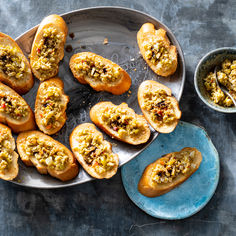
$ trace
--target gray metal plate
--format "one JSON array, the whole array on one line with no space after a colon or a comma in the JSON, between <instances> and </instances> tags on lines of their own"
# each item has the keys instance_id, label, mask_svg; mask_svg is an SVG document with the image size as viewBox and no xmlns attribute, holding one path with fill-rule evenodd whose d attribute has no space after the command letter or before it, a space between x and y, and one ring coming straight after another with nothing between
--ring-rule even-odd
<instances>
[{"instance_id":1,"label":"gray metal plate","mask_svg":"<svg viewBox=\"0 0 236 236\"><path fill-rule=\"evenodd\" d=\"M62 15L68 25L69 33L74 33L74 38L67 36L66 48L69 44L74 49L70 52L65 51L65 57L61 63L58 76L64 81L65 92L70 98L67 111L68 118L64 127L53 137L69 148L69 136L73 129L79 124L86 122L91 122L89 115L89 109L98 102L103 101L110 101L116 104L125 102L138 113L141 113L137 100L137 93L138 87L142 81L149 79L158 81L170 87L175 97L179 100L182 94L185 77L185 67L183 54L179 44L174 36L168 28L160 22L152 17L141 12L129 9L116 7L99 7L79 10L68 13ZM87 85L80 84L73 76L69 68L69 62L70 58L73 54L83 51L92 51L117 63L128 72L132 79L131 93L126 93L122 95L118 96L103 92L96 92ZM142 24L149 22L154 24L157 28L161 27L165 29L171 42L177 47L179 59L178 68L174 75L167 78L160 77L153 73L139 54L139 49L136 40L136 35ZM34 167L27 167L19 160L20 169L18 177L12 182L23 186L38 188L60 188L80 184L89 181L93 179L81 168L78 176L74 179L64 183L48 175L40 175ZM131 160L146 148L159 134L151 128L151 136L149 141L145 145L133 146L117 141L104 134L105 139L113 143L113 151L119 155L120 167ZM37 27L36 26L17 38L17 42L27 57L30 54L31 46ZM31 91L23 97L33 109L37 90L40 82L36 79L35 84ZM103 44L104 38L108 38L108 45Z\"/></svg>"}]
</instances>

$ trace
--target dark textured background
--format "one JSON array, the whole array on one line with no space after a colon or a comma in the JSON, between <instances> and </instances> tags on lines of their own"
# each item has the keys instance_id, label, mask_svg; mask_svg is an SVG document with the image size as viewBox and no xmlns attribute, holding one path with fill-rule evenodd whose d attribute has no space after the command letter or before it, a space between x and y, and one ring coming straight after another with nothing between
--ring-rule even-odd
<instances>
[{"instance_id":1,"label":"dark textured background","mask_svg":"<svg viewBox=\"0 0 236 236\"><path fill-rule=\"evenodd\" d=\"M160 1L154 0L150 1L138 0L93 0L75 1L64 0L56 1L42 0L34 1L0 0L0 30L14 38L40 22L44 16L54 13L60 14L68 11L87 7L111 5L128 7L148 13L164 23L171 29L182 46L185 56L187 72L185 88L180 105L183 112L182 120L201 125L207 129L208 133L220 154L221 164L220 182L214 196L205 208L195 215L187 219L178 221L168 221L156 219L144 213L131 202L124 191L121 180L120 172L111 180L95 181L75 187L59 190L39 190L23 188L3 181L0 182L0 235L137 235L236 235L236 190L235 186L236 174L236 114L222 114L211 110L200 101L194 89L193 78L195 68L200 58L207 52L218 47L229 46L236 46L236 0L198 0Z\"/></svg>"}]
</instances>

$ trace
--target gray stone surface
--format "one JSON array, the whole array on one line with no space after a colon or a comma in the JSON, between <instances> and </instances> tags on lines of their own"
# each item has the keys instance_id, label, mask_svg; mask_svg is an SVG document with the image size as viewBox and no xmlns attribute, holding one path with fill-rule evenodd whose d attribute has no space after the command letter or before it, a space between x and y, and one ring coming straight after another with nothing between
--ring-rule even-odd
<instances>
[{"instance_id":1,"label":"gray stone surface","mask_svg":"<svg viewBox=\"0 0 236 236\"><path fill-rule=\"evenodd\" d=\"M195 215L187 219L178 221L168 221L156 219L144 213L131 202L123 189L120 172L111 180L95 181L75 187L59 190L41 190L22 188L0 180L0 235L131 235L236 235L236 191L235 187L236 175L236 127L235 114L222 114L211 110L200 101L194 89L193 80L194 70L200 58L207 52L218 47L229 46L236 46L236 0L201 0L161 1L122 0L72 1L66 0L54 1L44 0L32 1L0 0L0 30L14 38L40 22L43 17L53 13L60 14L71 10L99 5L114 5L132 8L146 12L165 23L175 34L181 45L185 55L187 70L185 89L180 105L183 112L182 120L201 125L205 128L219 152L221 161L221 172L219 185L212 199L204 209Z\"/></svg>"}]
</instances>

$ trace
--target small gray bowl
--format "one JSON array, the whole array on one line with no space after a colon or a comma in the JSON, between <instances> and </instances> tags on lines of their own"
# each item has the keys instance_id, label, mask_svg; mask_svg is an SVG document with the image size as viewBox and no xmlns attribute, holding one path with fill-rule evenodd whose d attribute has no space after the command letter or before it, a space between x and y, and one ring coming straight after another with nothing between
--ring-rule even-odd
<instances>
[{"instance_id":1,"label":"small gray bowl","mask_svg":"<svg viewBox=\"0 0 236 236\"><path fill-rule=\"evenodd\" d=\"M236 48L229 47L225 47L223 48L219 48L209 52L201 59L196 68L194 78L194 83L197 93L200 98L206 105L215 110L220 112L227 113L236 113L236 107L225 107L215 104L210 98L205 88L203 79L207 76L208 73L212 71L213 72L216 65L220 66L222 62L226 59L232 60L236 60Z\"/></svg>"}]
</instances>

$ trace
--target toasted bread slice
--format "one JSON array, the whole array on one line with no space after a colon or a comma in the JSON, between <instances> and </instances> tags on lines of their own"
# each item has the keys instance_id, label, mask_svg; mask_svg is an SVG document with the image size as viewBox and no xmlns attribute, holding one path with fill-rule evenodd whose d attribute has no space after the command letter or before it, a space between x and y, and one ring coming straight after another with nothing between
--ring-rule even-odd
<instances>
[{"instance_id":1,"label":"toasted bread slice","mask_svg":"<svg viewBox=\"0 0 236 236\"><path fill-rule=\"evenodd\" d=\"M63 181L67 181L72 179L78 175L79 169L75 159L73 155L69 149L59 142L50 137L51 136L46 135L39 131L30 131L24 132L19 134L17 138L17 149L22 161L29 166L34 165L37 169L39 173L44 174L49 174L54 177Z\"/></svg>"},{"instance_id":2,"label":"toasted bread slice","mask_svg":"<svg viewBox=\"0 0 236 236\"><path fill-rule=\"evenodd\" d=\"M148 124L143 116L135 113L133 109L129 108L127 104L123 103L117 106L110 102L100 102L92 107L90 111L90 117L93 122L104 131L113 138L133 145L137 145L142 144L147 142L150 136L150 130Z\"/></svg>"},{"instance_id":3,"label":"toasted bread slice","mask_svg":"<svg viewBox=\"0 0 236 236\"><path fill-rule=\"evenodd\" d=\"M30 107L23 98L12 89L4 84L0 83L0 122L6 124L11 128L13 132L18 133L23 131L32 130L36 128L35 124L34 115Z\"/></svg>"},{"instance_id":4,"label":"toasted bread slice","mask_svg":"<svg viewBox=\"0 0 236 236\"><path fill-rule=\"evenodd\" d=\"M186 147L180 151L171 153L165 155L161 158L150 164L146 167L140 180L138 185L138 189L140 193L148 197L156 197L164 194L170 191L182 183L190 177L199 167L202 160L202 156L200 152L195 148ZM178 161L182 162L179 167L176 167L175 163ZM187 161L189 158L189 162ZM175 170L175 174L173 170Z\"/></svg>"},{"instance_id":5,"label":"toasted bread slice","mask_svg":"<svg viewBox=\"0 0 236 236\"><path fill-rule=\"evenodd\" d=\"M124 92L128 91L131 85L131 79L127 72L118 65L113 62L94 53L90 52L83 52L75 54L71 57L70 62L70 68L74 76L80 83L85 84L89 84L94 90L99 91L106 91L111 93L115 95L119 95L124 93Z\"/></svg>"},{"instance_id":6,"label":"toasted bread slice","mask_svg":"<svg viewBox=\"0 0 236 236\"><path fill-rule=\"evenodd\" d=\"M13 137L12 136L11 129L8 127L2 124L0 124L0 178L6 180L13 180L18 174L19 169L18 162L18 154L14 151L15 149L15 141Z\"/></svg>"},{"instance_id":7,"label":"toasted bread slice","mask_svg":"<svg viewBox=\"0 0 236 236\"><path fill-rule=\"evenodd\" d=\"M9 36L0 32L0 81L6 84L16 91L16 92L20 94L24 94L28 92L33 86L34 85L34 81L31 70L30 65L27 59L24 55L22 51L16 42Z\"/></svg>"},{"instance_id":8,"label":"toasted bread slice","mask_svg":"<svg viewBox=\"0 0 236 236\"><path fill-rule=\"evenodd\" d=\"M40 24L36 33L32 46L31 54L30 59L30 63L32 70L34 74L39 80L43 81L50 78L54 77L58 74L59 66L59 62L63 59L64 55L64 47L68 31L67 26L63 18L57 15L51 15L44 18Z\"/></svg>"},{"instance_id":9,"label":"toasted bread slice","mask_svg":"<svg viewBox=\"0 0 236 236\"><path fill-rule=\"evenodd\" d=\"M85 124L78 125L73 131L70 136L70 144L72 151L79 162L82 166L91 176L95 178L100 179L106 178L106 179L110 178L116 174L118 168L119 162L118 155L112 152L112 147L111 143L103 139L102 133L98 131L94 125L90 123L83 123Z\"/></svg>"},{"instance_id":10,"label":"toasted bread slice","mask_svg":"<svg viewBox=\"0 0 236 236\"><path fill-rule=\"evenodd\" d=\"M67 105L69 101L69 97L65 95L64 90L64 86L63 81L59 78L53 78L48 80L41 83L38 89L37 95L35 103L35 116L36 122L40 130L46 134L52 135L59 131L64 125L67 119L66 112Z\"/></svg>"},{"instance_id":11,"label":"toasted bread slice","mask_svg":"<svg viewBox=\"0 0 236 236\"><path fill-rule=\"evenodd\" d=\"M144 23L140 29L137 34L137 39L140 51L144 59L153 71L157 74L165 77L171 75L176 71L178 62L177 61L177 51L175 46L171 45L169 40L164 29L160 28L161 29L156 30L154 25L150 23Z\"/></svg>"},{"instance_id":12,"label":"toasted bread slice","mask_svg":"<svg viewBox=\"0 0 236 236\"><path fill-rule=\"evenodd\" d=\"M157 131L161 133L169 133L173 131L177 125L181 116L182 112L180 111L178 102L171 94L171 89L162 84L155 81L149 80L145 80L147 81L142 82L138 90L138 101L141 109L146 119L153 128Z\"/></svg>"}]
</instances>

